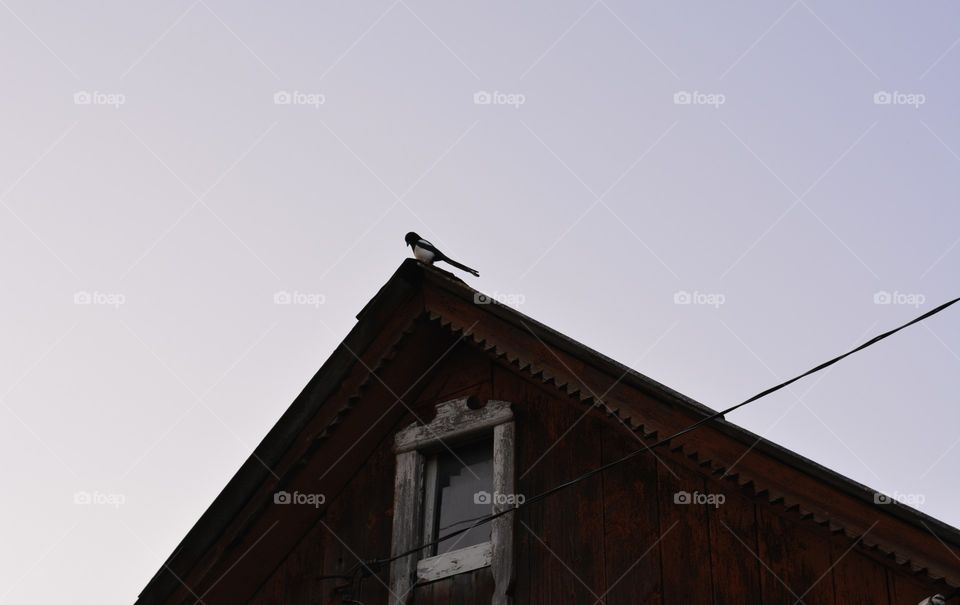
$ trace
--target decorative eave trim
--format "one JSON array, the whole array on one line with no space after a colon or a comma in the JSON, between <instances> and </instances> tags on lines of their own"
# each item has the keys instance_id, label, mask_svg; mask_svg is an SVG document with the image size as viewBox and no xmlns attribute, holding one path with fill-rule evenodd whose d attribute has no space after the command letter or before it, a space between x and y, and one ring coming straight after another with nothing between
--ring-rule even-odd
<instances>
[{"instance_id":1,"label":"decorative eave trim","mask_svg":"<svg viewBox=\"0 0 960 605\"><path fill-rule=\"evenodd\" d=\"M424 321L438 325L483 351L495 360L508 365L555 389L580 403L591 406L607 416L616 419L624 426L651 443L656 442L663 429L638 420L635 411L610 407L594 398L591 389L574 376L536 365L533 361L509 351L488 335L484 335L481 326L461 326L433 310L418 314L411 319L394 342L371 368L376 373L395 357L404 340L416 330L418 324ZM811 523L834 535L841 533L851 541L859 541L865 549L877 553L890 562L914 575L921 574L934 581L942 581L954 588L960 587L960 581L950 579L932 570L923 562L912 559L899 552L896 546L860 533L841 520L825 515L815 514L802 507L802 503L751 475L737 471L728 472L728 467L710 457L705 457L691 442L666 448L672 456L681 456L695 462L716 479L732 482L755 497L796 516L799 520ZM303 466L312 455L343 422L346 417L357 405L367 388L376 380L370 371L356 387L326 426L311 439L311 446L301 457L297 467ZM286 476L277 484L284 485ZM339 397L338 391L331 399Z\"/></svg>"},{"instance_id":2,"label":"decorative eave trim","mask_svg":"<svg viewBox=\"0 0 960 605\"><path fill-rule=\"evenodd\" d=\"M886 559L913 575L924 575L931 580L943 582L953 588L960 587L960 578L951 579L930 569L925 562L912 559L898 551L896 546L857 531L844 522L826 515L818 515L803 508L801 503L771 486L765 486L763 480L738 471L727 473L728 467L708 456L704 456L691 442L666 447L672 456L682 456L709 470L707 474L732 482L752 493L756 497L781 508L787 513L795 513L800 520L809 522L833 534L843 533L846 538L860 542L866 550L878 552ZM610 407L594 398L591 389L569 371L539 367L531 360L508 350L498 343L478 325L472 328L463 339L483 351L495 360L523 372L579 402L597 409L609 417L614 417L627 428L650 442L656 442L663 428L635 420L637 412ZM426 312L430 321L455 334L464 333L465 327L433 310Z\"/></svg>"}]
</instances>

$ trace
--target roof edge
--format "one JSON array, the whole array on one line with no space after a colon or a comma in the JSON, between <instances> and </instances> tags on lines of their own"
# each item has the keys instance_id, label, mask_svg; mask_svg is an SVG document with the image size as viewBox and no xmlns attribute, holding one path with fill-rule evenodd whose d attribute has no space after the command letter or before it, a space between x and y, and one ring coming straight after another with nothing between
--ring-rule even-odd
<instances>
[{"instance_id":1,"label":"roof edge","mask_svg":"<svg viewBox=\"0 0 960 605\"><path fill-rule=\"evenodd\" d=\"M388 280L357 314L358 320L285 411L202 514L138 595L137 605L150 605L161 602L179 586L180 582L173 574L175 568L192 568L223 534L236 514L240 512L269 474L267 468L280 460L294 443L302 428L314 417L328 397L337 387L340 381L357 362L354 353L361 354L378 334L360 320L388 305L394 306L399 299L406 300L416 293L421 285L423 272L417 270L415 261L402 263Z\"/></svg>"},{"instance_id":2,"label":"roof edge","mask_svg":"<svg viewBox=\"0 0 960 605\"><path fill-rule=\"evenodd\" d=\"M768 455L800 472L806 473L850 496L869 504L910 524L960 548L960 529L895 500L889 503L879 504L873 498L880 492L723 418L718 418L712 424L725 435L745 444L755 445L754 449ZM497 302L494 297L487 297L491 300L485 307L500 318L522 329L533 328L544 342L568 354L587 358L592 363L607 370L613 377L624 375L623 381L652 395L668 399L686 408L693 413L704 417L714 414L716 410L657 381L528 316L516 309ZM469 301L479 292L447 272L419 265L430 281L462 299Z\"/></svg>"}]
</instances>

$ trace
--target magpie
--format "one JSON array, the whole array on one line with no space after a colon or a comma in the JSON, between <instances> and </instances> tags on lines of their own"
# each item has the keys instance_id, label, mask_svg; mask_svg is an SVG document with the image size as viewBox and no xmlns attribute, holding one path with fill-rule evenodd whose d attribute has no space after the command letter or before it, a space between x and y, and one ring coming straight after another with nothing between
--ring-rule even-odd
<instances>
[{"instance_id":1,"label":"magpie","mask_svg":"<svg viewBox=\"0 0 960 605\"><path fill-rule=\"evenodd\" d=\"M451 259L445 255L427 240L423 239L415 232L408 232L405 237L406 244L410 246L416 259L425 264L430 265L437 261L443 261L457 268L479 277L479 273L475 270Z\"/></svg>"}]
</instances>

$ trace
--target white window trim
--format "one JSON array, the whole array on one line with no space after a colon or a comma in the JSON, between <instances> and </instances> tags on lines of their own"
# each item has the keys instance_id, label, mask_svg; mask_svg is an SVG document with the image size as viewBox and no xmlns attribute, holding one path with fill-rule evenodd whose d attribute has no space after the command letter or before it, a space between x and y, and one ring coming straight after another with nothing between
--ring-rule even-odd
<instances>
[{"instance_id":1,"label":"white window trim","mask_svg":"<svg viewBox=\"0 0 960 605\"><path fill-rule=\"evenodd\" d=\"M436 538L430 535L425 540L424 519L431 518L423 508L434 506L434 493L425 494L425 487L432 484L426 476L429 471L425 452L440 446L454 445L483 433L493 432L493 488L495 494L514 494L514 464L515 432L512 409L508 402L491 400L482 408L474 409L469 406L467 397L438 404L435 420L426 425L414 424L398 432L395 438L396 464L392 557ZM494 578L495 588L492 603L496 605L509 605L513 581L513 515L504 515L491 521L491 541L431 557L423 558L422 553L412 553L391 563L391 605L400 605L406 602L415 585L490 566ZM515 506L495 499L492 511L498 512Z\"/></svg>"},{"instance_id":2,"label":"white window trim","mask_svg":"<svg viewBox=\"0 0 960 605\"><path fill-rule=\"evenodd\" d=\"M492 540L423 559L417 562L417 579L420 584L430 582L454 575L471 571L492 565Z\"/></svg>"}]
</instances>

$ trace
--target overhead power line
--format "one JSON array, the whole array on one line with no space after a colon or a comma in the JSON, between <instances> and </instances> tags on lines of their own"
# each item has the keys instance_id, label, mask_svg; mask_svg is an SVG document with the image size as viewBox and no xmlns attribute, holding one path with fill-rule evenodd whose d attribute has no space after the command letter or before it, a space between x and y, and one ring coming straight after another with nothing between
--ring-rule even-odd
<instances>
[{"instance_id":1,"label":"overhead power line","mask_svg":"<svg viewBox=\"0 0 960 605\"><path fill-rule=\"evenodd\" d=\"M541 501L556 493L633 459L653 449L668 443L732 412L784 388L801 379L827 368L844 359L885 339L902 330L939 313L960 301L959 297L942 304L931 310L900 326L878 335L849 351L816 366L792 378L760 392L741 402L719 411L708 415L687 427L650 445L631 452L620 458L597 467L572 479L554 486L525 500L523 504L478 518L472 525L443 535L438 538L385 559L379 559L358 563L353 572L371 574L383 569L387 564L443 542L503 516L521 510Z\"/></svg>"}]
</instances>

